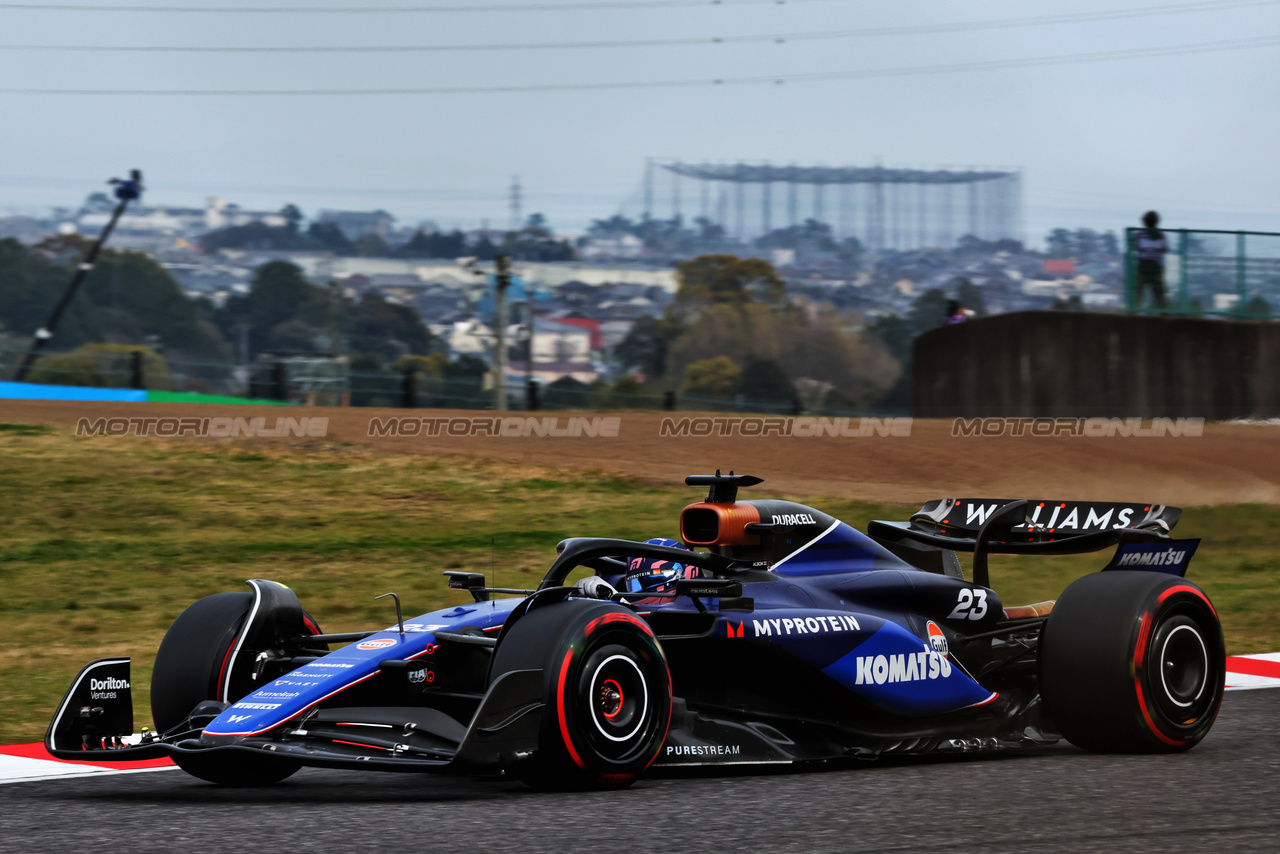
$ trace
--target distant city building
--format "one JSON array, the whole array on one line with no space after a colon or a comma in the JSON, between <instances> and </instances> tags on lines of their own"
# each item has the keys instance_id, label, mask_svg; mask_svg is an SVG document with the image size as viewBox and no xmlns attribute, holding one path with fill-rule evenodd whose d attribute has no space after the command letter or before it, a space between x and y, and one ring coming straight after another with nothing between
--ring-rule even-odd
<instances>
[{"instance_id":1,"label":"distant city building","mask_svg":"<svg viewBox=\"0 0 1280 854\"><path fill-rule=\"evenodd\" d=\"M261 222L269 226L276 227L286 225L288 221L279 211L256 211L244 209L233 203L227 203L225 199L219 196L207 197L203 217L203 230L215 230L230 227L247 225L256 222Z\"/></svg>"},{"instance_id":2,"label":"distant city building","mask_svg":"<svg viewBox=\"0 0 1280 854\"><path fill-rule=\"evenodd\" d=\"M631 234L622 233L608 236L594 237L587 240L579 251L580 256L585 259L613 258L622 259L637 259L643 255L645 249L643 241Z\"/></svg>"},{"instance_id":3,"label":"distant city building","mask_svg":"<svg viewBox=\"0 0 1280 854\"><path fill-rule=\"evenodd\" d=\"M383 210L367 212L361 211L345 211L321 210L316 217L316 223L336 226L348 240L355 240L363 236L372 234L386 240L391 236L395 217Z\"/></svg>"},{"instance_id":4,"label":"distant city building","mask_svg":"<svg viewBox=\"0 0 1280 854\"><path fill-rule=\"evenodd\" d=\"M1043 263L1043 269L1045 273L1056 278L1061 278L1065 279L1074 277L1076 273L1076 267L1075 262L1071 259L1046 259Z\"/></svg>"}]
</instances>

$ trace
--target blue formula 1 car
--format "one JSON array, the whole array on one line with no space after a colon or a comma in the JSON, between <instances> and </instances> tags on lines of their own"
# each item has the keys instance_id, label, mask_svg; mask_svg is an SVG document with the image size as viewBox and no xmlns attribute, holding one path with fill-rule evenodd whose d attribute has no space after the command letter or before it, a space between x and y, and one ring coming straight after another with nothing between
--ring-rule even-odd
<instances>
[{"instance_id":1,"label":"blue formula 1 car","mask_svg":"<svg viewBox=\"0 0 1280 854\"><path fill-rule=\"evenodd\" d=\"M717 474L686 479L711 490L706 499L682 510L679 543L567 539L535 592L486 587L480 574L445 573L474 600L372 632L324 635L289 588L266 580L250 580L251 593L221 593L195 602L176 619L159 648L150 685L155 731L134 737L128 658L98 659L79 673L49 727L45 745L56 757L126 760L167 756L199 778L229 786L275 783L304 766L516 776L538 786L625 786L652 765L810 763L902 753L990 750L1067 740L1087 750L1131 752L1188 750L1206 735L1222 702L1225 656L1221 625L1207 596L1183 577L1198 541L1169 539L1179 509L1126 503L959 499L931 501L905 523L871 522L866 535L811 507L778 500L737 501L738 489L762 482L757 477ZM1065 554L1116 548L1107 566L1072 583L1055 602L1008 608L988 582L988 553ZM683 570L664 586L636 585L630 570L640 565ZM972 582L961 571L956 551L972 552ZM597 573L570 587L569 573L582 566Z\"/></svg>"}]
</instances>

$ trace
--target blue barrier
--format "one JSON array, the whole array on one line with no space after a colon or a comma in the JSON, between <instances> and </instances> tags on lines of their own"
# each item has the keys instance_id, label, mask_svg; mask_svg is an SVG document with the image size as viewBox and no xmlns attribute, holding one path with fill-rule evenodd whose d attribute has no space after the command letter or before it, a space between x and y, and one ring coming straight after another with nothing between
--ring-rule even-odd
<instances>
[{"instance_id":1,"label":"blue barrier","mask_svg":"<svg viewBox=\"0 0 1280 854\"><path fill-rule=\"evenodd\" d=\"M0 399L50 400L67 401L119 402L146 402L148 393L144 390L82 387L0 381Z\"/></svg>"}]
</instances>

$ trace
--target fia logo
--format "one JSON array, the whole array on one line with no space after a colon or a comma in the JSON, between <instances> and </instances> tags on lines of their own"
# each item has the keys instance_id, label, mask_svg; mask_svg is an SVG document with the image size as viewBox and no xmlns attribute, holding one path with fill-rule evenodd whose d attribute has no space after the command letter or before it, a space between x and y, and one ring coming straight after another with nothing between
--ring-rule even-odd
<instances>
[{"instance_id":1,"label":"fia logo","mask_svg":"<svg viewBox=\"0 0 1280 854\"><path fill-rule=\"evenodd\" d=\"M420 669L413 671L409 671L407 675L409 682L414 684L429 683L434 681L434 672L424 669Z\"/></svg>"}]
</instances>

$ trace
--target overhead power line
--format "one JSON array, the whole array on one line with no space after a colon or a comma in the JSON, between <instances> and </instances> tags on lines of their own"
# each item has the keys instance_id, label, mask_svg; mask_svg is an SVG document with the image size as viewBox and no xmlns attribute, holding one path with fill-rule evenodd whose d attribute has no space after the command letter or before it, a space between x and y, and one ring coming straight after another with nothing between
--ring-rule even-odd
<instances>
[{"instance_id":1,"label":"overhead power line","mask_svg":"<svg viewBox=\"0 0 1280 854\"><path fill-rule=\"evenodd\" d=\"M393 6L188 6L166 5L123 5L0 3L0 9L64 12L238 14L402 14L488 12L601 11L625 9L678 8L721 6L782 5L823 2L842 2L846 0L613 0L609 3L602 0L571 0L567 2L543 2L529 3Z\"/></svg>"},{"instance_id":2,"label":"overhead power line","mask_svg":"<svg viewBox=\"0 0 1280 854\"><path fill-rule=\"evenodd\" d=\"M703 78L641 81L481 86L283 89L89 89L67 88L0 88L0 95L174 96L189 97L204 96L238 97L283 96L331 96L492 94L674 88L687 88L707 86L775 84L896 77L1065 65L1250 49L1280 45L1280 34L1252 38L1030 58L823 72L749 76L730 78Z\"/></svg>"},{"instance_id":3,"label":"overhead power line","mask_svg":"<svg viewBox=\"0 0 1280 854\"><path fill-rule=\"evenodd\" d=\"M135 53L161 53L322 54L407 53L556 50L595 48L625 48L715 45L720 44L770 43L929 34L945 34L984 30L1084 23L1166 15L1222 11L1228 9L1280 5L1280 0L1219 0L1215 2L1170 4L1132 9L962 22L854 29L713 37L684 37L645 39L575 41L533 43L495 43L361 46L357 45L301 46L198 46L46 45L0 44L0 50L16 51Z\"/></svg>"}]
</instances>

